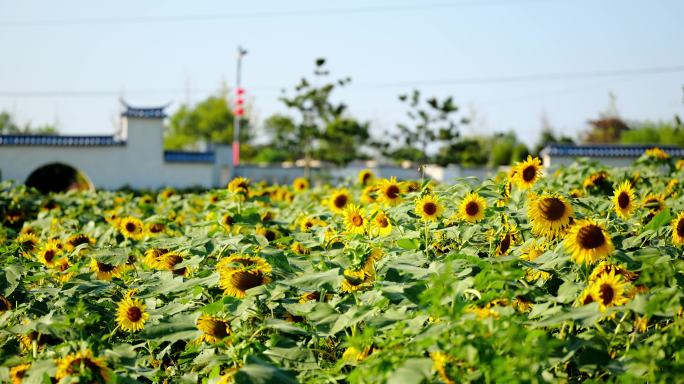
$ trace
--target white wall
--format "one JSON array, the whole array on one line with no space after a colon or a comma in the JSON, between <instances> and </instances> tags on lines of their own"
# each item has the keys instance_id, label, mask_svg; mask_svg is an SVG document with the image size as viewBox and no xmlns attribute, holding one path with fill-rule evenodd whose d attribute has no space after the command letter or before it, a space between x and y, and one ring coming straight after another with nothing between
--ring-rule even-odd
<instances>
[{"instance_id":1,"label":"white wall","mask_svg":"<svg viewBox=\"0 0 684 384\"><path fill-rule=\"evenodd\" d=\"M69 165L85 173L96 188L115 189L125 186L156 189L168 186L180 187L193 186L211 187L217 182L214 163L193 163L165 162L163 151L163 123L162 119L123 118L124 133L127 127L127 141L125 145L109 146L20 146L0 145L0 168L3 180L12 179L23 183L32 172L44 165L57 162Z\"/></svg>"}]
</instances>

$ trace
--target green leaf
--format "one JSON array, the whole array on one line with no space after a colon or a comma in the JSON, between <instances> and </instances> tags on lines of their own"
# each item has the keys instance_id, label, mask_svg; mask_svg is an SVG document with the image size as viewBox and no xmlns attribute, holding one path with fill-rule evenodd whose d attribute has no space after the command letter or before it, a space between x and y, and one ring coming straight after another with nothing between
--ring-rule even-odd
<instances>
[{"instance_id":1,"label":"green leaf","mask_svg":"<svg viewBox=\"0 0 684 384\"><path fill-rule=\"evenodd\" d=\"M673 219L670 213L670 210L666 208L666 209L657 214L653 218L644 228L644 230L651 230L655 231L668 223Z\"/></svg>"},{"instance_id":2,"label":"green leaf","mask_svg":"<svg viewBox=\"0 0 684 384\"><path fill-rule=\"evenodd\" d=\"M416 358L407 360L397 369L392 373L387 382L389 384L420 384L432 377L432 372L431 372L433 364L432 360L428 358Z\"/></svg>"},{"instance_id":3,"label":"green leaf","mask_svg":"<svg viewBox=\"0 0 684 384\"><path fill-rule=\"evenodd\" d=\"M246 364L235 374L235 384L269 384L273 383L286 384L295 384L298 382L289 373L260 361L257 363Z\"/></svg>"},{"instance_id":4,"label":"green leaf","mask_svg":"<svg viewBox=\"0 0 684 384\"><path fill-rule=\"evenodd\" d=\"M398 240L397 241L397 245L402 248L404 249L411 250L418 249L420 246L419 241L416 239L411 239L403 238Z\"/></svg>"},{"instance_id":5,"label":"green leaf","mask_svg":"<svg viewBox=\"0 0 684 384\"><path fill-rule=\"evenodd\" d=\"M158 324L146 327L141 334L142 337L158 342L167 341L174 342L180 340L187 340L199 337L201 333L196 327L195 322L197 315L192 314L190 315L178 315L165 320Z\"/></svg>"}]
</instances>

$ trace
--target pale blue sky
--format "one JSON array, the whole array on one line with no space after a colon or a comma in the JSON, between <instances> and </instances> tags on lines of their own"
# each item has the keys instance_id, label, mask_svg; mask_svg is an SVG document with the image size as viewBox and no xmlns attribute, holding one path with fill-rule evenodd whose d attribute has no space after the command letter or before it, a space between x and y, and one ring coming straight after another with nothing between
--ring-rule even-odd
<instances>
[{"instance_id":1,"label":"pale blue sky","mask_svg":"<svg viewBox=\"0 0 684 384\"><path fill-rule=\"evenodd\" d=\"M671 119L676 112L683 116L682 91L684 72L516 82L465 84L419 85L425 81L448 79L494 78L524 75L602 71L684 66L684 0L556 0L350 1L113 1L0 1L0 108L13 111L21 122L47 123L57 121L63 133L111 133L118 114L117 93L124 92L130 104L154 105L172 102L171 111L187 99L185 90L189 84L191 101L197 102L226 80L231 84L234 78L236 45L243 44L249 51L244 63L244 84L260 119L283 109L278 100L280 88L293 86L302 75L309 75L315 57L327 57L333 76L351 76L354 82L337 96L349 104L352 115L372 121L374 135L391 128L403 117L403 110L395 95L411 90L413 86L377 86L386 83L409 82L429 95L453 95L466 115L475 114L477 123L464 129L464 133L514 130L528 143L536 141L543 112L556 129L572 136L586 127L586 121L608 107L610 91L616 95L618 111L627 119ZM12 92L95 91L104 95L83 97L20 97ZM338 10L407 5L405 9L386 12L342 12ZM225 17L178 20L183 15L234 15ZM178 90L153 94L134 94L134 90ZM322 14L302 13L326 9L337 10Z\"/></svg>"}]
</instances>

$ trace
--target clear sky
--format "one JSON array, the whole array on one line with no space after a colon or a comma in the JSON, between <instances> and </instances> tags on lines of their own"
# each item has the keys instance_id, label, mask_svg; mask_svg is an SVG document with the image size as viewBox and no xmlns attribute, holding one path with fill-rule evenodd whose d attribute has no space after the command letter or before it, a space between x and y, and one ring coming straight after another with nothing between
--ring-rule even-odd
<instances>
[{"instance_id":1,"label":"clear sky","mask_svg":"<svg viewBox=\"0 0 684 384\"><path fill-rule=\"evenodd\" d=\"M259 119L284 109L278 99L281 88L293 86L301 76L310 74L315 57L327 57L333 76L351 76L353 83L337 95L349 104L351 114L371 121L375 136L402 120L404 111L396 96L417 87L428 95L454 96L465 116L475 116L475 124L463 130L468 133L514 130L529 144L537 139L542 113L559 132L574 135L586 127L586 121L608 108L610 91L616 96L618 110L625 119L671 119L675 113L684 115L683 92L684 70L636 75L632 72L609 76L549 78L521 81L500 81L505 78L530 75L567 74L684 66L684 0L438 0L256 1L156 1L120 0L115 2L87 1L0 1L0 108L14 113L20 122L46 123L57 122L62 133L111 134L118 117L120 93L133 105L156 105L171 102L171 111L188 100L195 103L220 87L221 81L234 82L236 47L240 43L250 51L244 62L243 81ZM439 80L481 79L470 83Z\"/></svg>"}]
</instances>

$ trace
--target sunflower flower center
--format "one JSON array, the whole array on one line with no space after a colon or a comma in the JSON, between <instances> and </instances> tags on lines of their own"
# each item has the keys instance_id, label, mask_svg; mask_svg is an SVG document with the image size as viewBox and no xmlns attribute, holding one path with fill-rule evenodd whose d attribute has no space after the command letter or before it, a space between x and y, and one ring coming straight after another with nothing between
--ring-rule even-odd
<instances>
[{"instance_id":1,"label":"sunflower flower center","mask_svg":"<svg viewBox=\"0 0 684 384\"><path fill-rule=\"evenodd\" d=\"M587 294L584 299L582 304L585 305L592 303L594 300L593 296L589 294Z\"/></svg>"},{"instance_id":2,"label":"sunflower flower center","mask_svg":"<svg viewBox=\"0 0 684 384\"><path fill-rule=\"evenodd\" d=\"M92 373L98 371L101 367L95 362L88 358L77 358L72 361L66 371L69 375L80 372L81 365Z\"/></svg>"},{"instance_id":3,"label":"sunflower flower center","mask_svg":"<svg viewBox=\"0 0 684 384\"><path fill-rule=\"evenodd\" d=\"M356 214L354 214L351 219L351 221L354 226L359 227L363 225L363 219L360 215Z\"/></svg>"},{"instance_id":4,"label":"sunflower flower center","mask_svg":"<svg viewBox=\"0 0 684 384\"><path fill-rule=\"evenodd\" d=\"M436 213L437 209L437 207L435 203L431 202L426 202L423 206L423 212L427 215L433 215Z\"/></svg>"},{"instance_id":5,"label":"sunflower flower center","mask_svg":"<svg viewBox=\"0 0 684 384\"><path fill-rule=\"evenodd\" d=\"M208 321L206 332L209 335L217 338L222 339L228 336L227 327L226 323L222 321L214 320Z\"/></svg>"},{"instance_id":6,"label":"sunflower flower center","mask_svg":"<svg viewBox=\"0 0 684 384\"><path fill-rule=\"evenodd\" d=\"M263 236L270 242L276 239L276 234L274 231L270 230L265 230Z\"/></svg>"},{"instance_id":7,"label":"sunflower flower center","mask_svg":"<svg viewBox=\"0 0 684 384\"><path fill-rule=\"evenodd\" d=\"M22 248L29 251L34 249L36 244L35 243L33 240L27 240L21 243L21 245Z\"/></svg>"},{"instance_id":8,"label":"sunflower flower center","mask_svg":"<svg viewBox=\"0 0 684 384\"><path fill-rule=\"evenodd\" d=\"M600 296L604 305L608 305L613 302L612 301L615 296L615 293L613 287L609 284L603 284L599 287L600 295Z\"/></svg>"},{"instance_id":9,"label":"sunflower flower center","mask_svg":"<svg viewBox=\"0 0 684 384\"><path fill-rule=\"evenodd\" d=\"M54 259L55 255L55 251L53 250L46 250L44 253L44 259L46 262L50 262Z\"/></svg>"},{"instance_id":10,"label":"sunflower flower center","mask_svg":"<svg viewBox=\"0 0 684 384\"><path fill-rule=\"evenodd\" d=\"M537 171L536 167L532 165L533 166L527 166L522 172L522 177L524 181L529 182L533 181L536 177L537 173Z\"/></svg>"},{"instance_id":11,"label":"sunflower flower center","mask_svg":"<svg viewBox=\"0 0 684 384\"><path fill-rule=\"evenodd\" d=\"M384 215L377 215L375 219L376 222L379 227L384 228L388 226L389 224L388 220L387 219Z\"/></svg>"},{"instance_id":12,"label":"sunflower flower center","mask_svg":"<svg viewBox=\"0 0 684 384\"><path fill-rule=\"evenodd\" d=\"M126 223L125 227L126 231L131 232L135 232L136 230L136 225L133 223L132 223L128 222L130 223Z\"/></svg>"},{"instance_id":13,"label":"sunflower flower center","mask_svg":"<svg viewBox=\"0 0 684 384\"><path fill-rule=\"evenodd\" d=\"M629 206L630 200L629 195L625 192L621 192L618 196L618 204L621 209L625 209Z\"/></svg>"},{"instance_id":14,"label":"sunflower flower center","mask_svg":"<svg viewBox=\"0 0 684 384\"><path fill-rule=\"evenodd\" d=\"M69 240L69 244L74 247L76 247L83 244L87 244L89 243L89 239L85 236L81 235Z\"/></svg>"},{"instance_id":15,"label":"sunflower flower center","mask_svg":"<svg viewBox=\"0 0 684 384\"><path fill-rule=\"evenodd\" d=\"M555 197L546 198L541 201L539 207L546 220L552 221L556 221L560 219L564 215L566 208L564 203L560 199Z\"/></svg>"},{"instance_id":16,"label":"sunflower flower center","mask_svg":"<svg viewBox=\"0 0 684 384\"><path fill-rule=\"evenodd\" d=\"M592 249L597 248L601 246L605 243L605 237L601 229L597 226L592 224L583 227L579 229L577 237L579 243L583 249Z\"/></svg>"},{"instance_id":17,"label":"sunflower flower center","mask_svg":"<svg viewBox=\"0 0 684 384\"><path fill-rule=\"evenodd\" d=\"M347 203L347 196L345 195L339 195L335 197L334 202L335 207L342 209Z\"/></svg>"},{"instance_id":18,"label":"sunflower flower center","mask_svg":"<svg viewBox=\"0 0 684 384\"><path fill-rule=\"evenodd\" d=\"M386 196L390 199L395 199L399 196L400 190L398 186L393 184L387 187L385 192Z\"/></svg>"},{"instance_id":19,"label":"sunflower flower center","mask_svg":"<svg viewBox=\"0 0 684 384\"><path fill-rule=\"evenodd\" d=\"M677 224L676 229L678 236L683 237L684 237L684 218L683 218L679 220Z\"/></svg>"},{"instance_id":20,"label":"sunflower flower center","mask_svg":"<svg viewBox=\"0 0 684 384\"><path fill-rule=\"evenodd\" d=\"M105 272L105 273L113 271L115 268L116 267L110 264L104 263L98 261L97 263L97 267L100 272Z\"/></svg>"},{"instance_id":21,"label":"sunflower flower center","mask_svg":"<svg viewBox=\"0 0 684 384\"><path fill-rule=\"evenodd\" d=\"M473 216L477 215L480 211L480 208L478 203L473 201L466 203L465 212L466 212L468 216Z\"/></svg>"},{"instance_id":22,"label":"sunflower flower center","mask_svg":"<svg viewBox=\"0 0 684 384\"><path fill-rule=\"evenodd\" d=\"M140 308L136 306L133 306L128 309L126 313L128 320L134 323L138 322L142 317L142 312Z\"/></svg>"},{"instance_id":23,"label":"sunflower flower center","mask_svg":"<svg viewBox=\"0 0 684 384\"><path fill-rule=\"evenodd\" d=\"M263 277L261 273L257 271L239 271L234 273L231 277L231 282L233 286L242 291L259 286L263 283Z\"/></svg>"},{"instance_id":24,"label":"sunflower flower center","mask_svg":"<svg viewBox=\"0 0 684 384\"><path fill-rule=\"evenodd\" d=\"M508 233L506 233L506 234L501 241L500 246L499 248L501 253L505 253L509 250L511 243L511 235Z\"/></svg>"}]
</instances>

